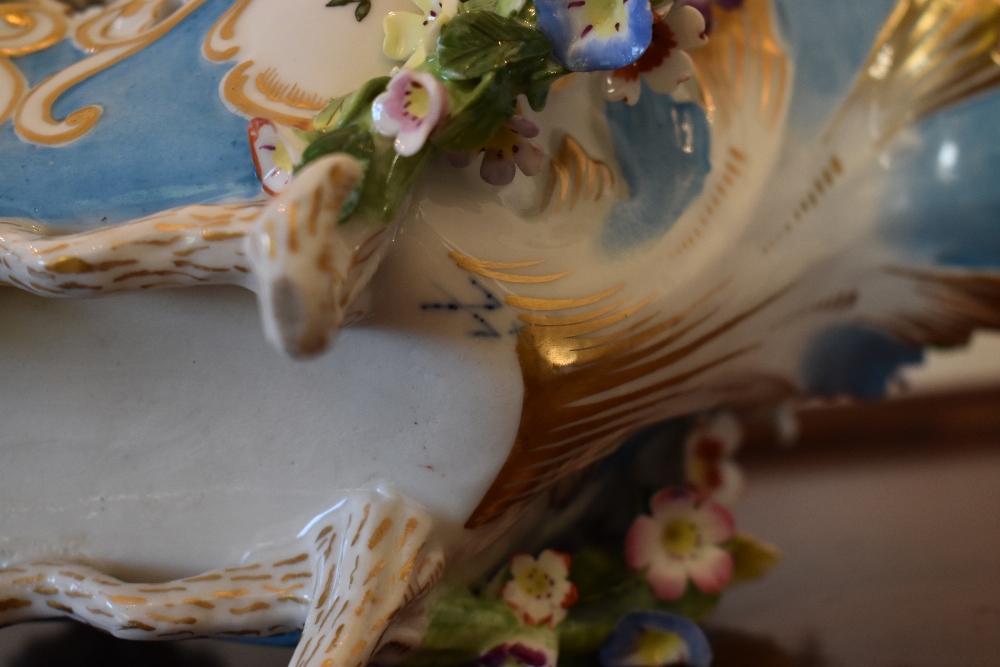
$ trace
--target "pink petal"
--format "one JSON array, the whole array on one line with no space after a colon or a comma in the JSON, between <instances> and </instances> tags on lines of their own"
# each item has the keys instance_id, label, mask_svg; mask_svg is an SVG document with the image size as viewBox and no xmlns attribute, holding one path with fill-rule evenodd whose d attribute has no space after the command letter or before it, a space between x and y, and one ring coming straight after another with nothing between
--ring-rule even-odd
<instances>
[{"instance_id":1,"label":"pink petal","mask_svg":"<svg viewBox=\"0 0 1000 667\"><path fill-rule=\"evenodd\" d=\"M640 570L650 564L653 555L658 547L658 542L661 527L650 517L646 515L639 515L631 525L625 539L625 559L628 566L634 570Z\"/></svg>"},{"instance_id":2,"label":"pink petal","mask_svg":"<svg viewBox=\"0 0 1000 667\"><path fill-rule=\"evenodd\" d=\"M492 185L499 186L506 185L512 182L516 173L516 166L513 158L498 159L485 154L480 169L480 174L483 180Z\"/></svg>"},{"instance_id":3,"label":"pink petal","mask_svg":"<svg viewBox=\"0 0 1000 667\"><path fill-rule=\"evenodd\" d=\"M687 574L684 567L680 562L664 558L657 560L649 570L647 576L649 583L658 599L667 601L676 600L682 597L687 585Z\"/></svg>"},{"instance_id":4,"label":"pink petal","mask_svg":"<svg viewBox=\"0 0 1000 667\"><path fill-rule=\"evenodd\" d=\"M720 544L732 538L735 533L735 522L730 512L724 507L718 503L709 501L705 503L699 508L696 519L699 525L699 530L705 544Z\"/></svg>"},{"instance_id":5,"label":"pink petal","mask_svg":"<svg viewBox=\"0 0 1000 667\"><path fill-rule=\"evenodd\" d=\"M506 127L507 127L523 137L528 138L533 138L539 135L540 129L534 122L519 114L516 114L505 122Z\"/></svg>"},{"instance_id":6,"label":"pink petal","mask_svg":"<svg viewBox=\"0 0 1000 667\"><path fill-rule=\"evenodd\" d=\"M513 158L516 165L525 175L530 177L538 174L544 167L546 163L547 157L544 151L537 143L526 139L519 143Z\"/></svg>"},{"instance_id":7,"label":"pink petal","mask_svg":"<svg viewBox=\"0 0 1000 667\"><path fill-rule=\"evenodd\" d=\"M669 487L661 490L652 496L650 504L653 515L659 517L659 515L668 513L672 516L681 515L685 514L694 509L695 501L693 494L688 489L676 487Z\"/></svg>"},{"instance_id":8,"label":"pink petal","mask_svg":"<svg viewBox=\"0 0 1000 667\"><path fill-rule=\"evenodd\" d=\"M731 555L721 548L709 545L701 549L696 559L688 564L688 571L696 586L703 592L707 594L715 594L721 592L732 578L734 566Z\"/></svg>"}]
</instances>

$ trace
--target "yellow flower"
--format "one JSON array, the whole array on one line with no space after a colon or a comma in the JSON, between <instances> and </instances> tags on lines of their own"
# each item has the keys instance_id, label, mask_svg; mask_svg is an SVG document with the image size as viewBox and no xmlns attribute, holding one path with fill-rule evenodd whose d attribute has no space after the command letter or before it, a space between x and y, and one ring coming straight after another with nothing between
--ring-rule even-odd
<instances>
[{"instance_id":1,"label":"yellow flower","mask_svg":"<svg viewBox=\"0 0 1000 667\"><path fill-rule=\"evenodd\" d=\"M383 44L384 53L390 58L396 60L407 60L406 67L412 67L422 63L426 56L426 45L435 42L442 26L457 12L457 0L413 0L422 13L418 14L407 12L389 12L383 22L385 36Z\"/></svg>"}]
</instances>

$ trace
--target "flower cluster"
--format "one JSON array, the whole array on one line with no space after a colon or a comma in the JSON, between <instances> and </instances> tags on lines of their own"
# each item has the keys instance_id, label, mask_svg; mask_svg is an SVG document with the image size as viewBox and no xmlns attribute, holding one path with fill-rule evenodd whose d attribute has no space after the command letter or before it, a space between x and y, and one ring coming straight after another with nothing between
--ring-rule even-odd
<instances>
[{"instance_id":1,"label":"flower cluster","mask_svg":"<svg viewBox=\"0 0 1000 667\"><path fill-rule=\"evenodd\" d=\"M634 612L625 616L609 639L599 651L602 667L664 667L668 665L685 665L689 667L709 667L712 659L711 649L705 636L695 623L683 617L672 614L652 611L648 612Z\"/></svg>"}]
</instances>

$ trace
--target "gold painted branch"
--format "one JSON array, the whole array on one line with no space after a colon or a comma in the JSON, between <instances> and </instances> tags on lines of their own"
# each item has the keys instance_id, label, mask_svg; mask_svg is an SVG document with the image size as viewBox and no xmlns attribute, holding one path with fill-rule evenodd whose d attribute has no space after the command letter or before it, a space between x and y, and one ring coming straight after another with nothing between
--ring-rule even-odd
<instances>
[{"instance_id":1,"label":"gold painted branch","mask_svg":"<svg viewBox=\"0 0 1000 667\"><path fill-rule=\"evenodd\" d=\"M0 566L0 626L33 619L69 617L126 639L161 640L211 636L275 636L303 630L303 637L291 664L312 666L364 665L381 646L399 658L418 647L424 622L419 600L437 581L444 567L443 551L428 543L432 522L426 511L405 497L379 491L354 492L317 520L289 545L259 553L240 565L163 583L127 583L89 567L65 561L37 561Z\"/></svg>"},{"instance_id":2,"label":"gold painted branch","mask_svg":"<svg viewBox=\"0 0 1000 667\"><path fill-rule=\"evenodd\" d=\"M327 349L342 326L363 314L357 302L385 253L392 235L389 226L363 222L337 223L340 210L361 176L359 163L348 155L333 155L317 161L296 178L286 192L268 203L183 207L120 225L75 234L57 235L22 221L0 221L0 284L17 287L42 296L88 297L166 287L200 285L236 285L257 291L265 334L279 349L295 357L313 356Z\"/></svg>"}]
</instances>

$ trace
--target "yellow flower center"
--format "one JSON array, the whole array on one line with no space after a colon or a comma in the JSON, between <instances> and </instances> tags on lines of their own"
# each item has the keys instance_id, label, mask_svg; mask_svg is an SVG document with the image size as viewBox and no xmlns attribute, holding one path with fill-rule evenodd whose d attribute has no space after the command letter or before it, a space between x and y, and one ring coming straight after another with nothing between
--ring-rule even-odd
<instances>
[{"instance_id":1,"label":"yellow flower center","mask_svg":"<svg viewBox=\"0 0 1000 667\"><path fill-rule=\"evenodd\" d=\"M636 654L643 665L662 665L675 660L677 652L683 645L683 640L677 633L666 631L646 630L640 638L636 650Z\"/></svg>"},{"instance_id":2,"label":"yellow flower center","mask_svg":"<svg viewBox=\"0 0 1000 667\"><path fill-rule=\"evenodd\" d=\"M515 147L520 143L520 136L515 132L506 126L502 126L483 146L483 150L488 154L499 159L512 157L515 151Z\"/></svg>"},{"instance_id":3,"label":"yellow flower center","mask_svg":"<svg viewBox=\"0 0 1000 667\"><path fill-rule=\"evenodd\" d=\"M609 36L619 31L625 18L624 5L620 0L586 0L585 8L588 23L596 33L604 37Z\"/></svg>"},{"instance_id":4,"label":"yellow flower center","mask_svg":"<svg viewBox=\"0 0 1000 667\"><path fill-rule=\"evenodd\" d=\"M686 557L697 547L699 537L697 529L691 522L679 518L671 521L664 527L661 537L663 547L671 554L678 557Z\"/></svg>"},{"instance_id":5,"label":"yellow flower center","mask_svg":"<svg viewBox=\"0 0 1000 667\"><path fill-rule=\"evenodd\" d=\"M515 577L518 587L527 594L534 597L538 597L546 594L550 592L553 583L546 573L541 567L535 566L529 566L520 570Z\"/></svg>"},{"instance_id":6,"label":"yellow flower center","mask_svg":"<svg viewBox=\"0 0 1000 667\"><path fill-rule=\"evenodd\" d=\"M407 88L406 95L405 109L410 114L420 119L426 117L429 111L430 103L430 94L423 85L416 81L412 81Z\"/></svg>"}]
</instances>

